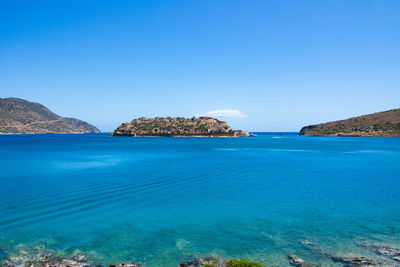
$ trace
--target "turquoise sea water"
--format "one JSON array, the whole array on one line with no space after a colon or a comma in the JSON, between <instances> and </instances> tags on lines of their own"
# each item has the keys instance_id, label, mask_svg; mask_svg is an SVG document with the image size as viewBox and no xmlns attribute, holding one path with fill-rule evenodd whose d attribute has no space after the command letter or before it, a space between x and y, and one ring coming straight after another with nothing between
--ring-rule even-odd
<instances>
[{"instance_id":1,"label":"turquoise sea water","mask_svg":"<svg viewBox=\"0 0 400 267\"><path fill-rule=\"evenodd\" d=\"M400 246L400 138L309 137L278 133L262 135L254 138L136 138L110 137L104 134L78 135L34 135L0 136L0 260L15 256L44 251L70 253L77 249L88 254L94 262L110 263L142 261L148 266L173 266L193 257L212 253L222 257L248 258L266 263L270 266L288 266L287 255L294 254L311 262L334 266L341 265L330 260L327 254L378 257L371 251L356 244L360 242Z\"/></svg>"}]
</instances>

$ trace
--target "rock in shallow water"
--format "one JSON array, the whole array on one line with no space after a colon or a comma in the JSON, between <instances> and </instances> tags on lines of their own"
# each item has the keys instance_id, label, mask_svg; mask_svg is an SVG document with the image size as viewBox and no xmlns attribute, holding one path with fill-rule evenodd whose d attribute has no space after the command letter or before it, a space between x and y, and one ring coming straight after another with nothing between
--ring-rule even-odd
<instances>
[{"instance_id":1,"label":"rock in shallow water","mask_svg":"<svg viewBox=\"0 0 400 267\"><path fill-rule=\"evenodd\" d=\"M36 255L34 260L26 260L22 257L12 257L1 265L3 267L23 267L21 266L28 267L105 267L102 265L94 265L92 262L88 261L83 253L74 253L70 258L66 258L49 255L42 254ZM112 264L108 267L143 267L142 263L121 263L117 264Z\"/></svg>"},{"instance_id":2,"label":"rock in shallow water","mask_svg":"<svg viewBox=\"0 0 400 267\"><path fill-rule=\"evenodd\" d=\"M196 258L185 263L183 263L179 264L179 267L196 267L205 265L209 264L213 264L216 266L221 262L219 259L213 256L205 256L207 257L197 258Z\"/></svg>"},{"instance_id":3,"label":"rock in shallow water","mask_svg":"<svg viewBox=\"0 0 400 267\"><path fill-rule=\"evenodd\" d=\"M367 248L374 251L377 255L379 255L392 259L392 260L400 262L400 248L396 248L386 245L373 244L363 243L359 243L355 242L358 246Z\"/></svg>"},{"instance_id":4,"label":"rock in shallow water","mask_svg":"<svg viewBox=\"0 0 400 267\"><path fill-rule=\"evenodd\" d=\"M335 262L338 262L344 264L344 266L349 267L361 267L374 266L377 264L371 260L364 257L348 257L336 256L330 255L331 259Z\"/></svg>"},{"instance_id":5,"label":"rock in shallow water","mask_svg":"<svg viewBox=\"0 0 400 267\"><path fill-rule=\"evenodd\" d=\"M290 261L290 264L294 266L303 267L319 267L319 265L316 265L309 263L298 257L293 255L289 255L288 257Z\"/></svg>"},{"instance_id":6,"label":"rock in shallow water","mask_svg":"<svg viewBox=\"0 0 400 267\"><path fill-rule=\"evenodd\" d=\"M108 266L110 267L142 267L142 264L140 263L122 263L120 264L114 265L112 264Z\"/></svg>"},{"instance_id":7,"label":"rock in shallow water","mask_svg":"<svg viewBox=\"0 0 400 267\"><path fill-rule=\"evenodd\" d=\"M42 254L36 259L25 263L25 267L37 267L41 266L52 267L87 267L91 266L91 263L85 260L85 258L84 254L80 253L75 253L71 258L53 257L50 255L46 255Z\"/></svg>"}]
</instances>

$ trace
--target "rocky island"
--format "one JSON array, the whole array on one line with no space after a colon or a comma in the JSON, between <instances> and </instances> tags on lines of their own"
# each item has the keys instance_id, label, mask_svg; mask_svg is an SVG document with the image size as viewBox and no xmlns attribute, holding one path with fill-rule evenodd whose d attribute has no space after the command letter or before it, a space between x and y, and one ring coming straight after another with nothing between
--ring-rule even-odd
<instances>
[{"instance_id":1,"label":"rocky island","mask_svg":"<svg viewBox=\"0 0 400 267\"><path fill-rule=\"evenodd\" d=\"M299 133L300 135L319 136L360 136L383 137L400 137L400 109L395 109L382 112L350 118L350 119L336 121L303 127Z\"/></svg>"},{"instance_id":2,"label":"rocky island","mask_svg":"<svg viewBox=\"0 0 400 267\"><path fill-rule=\"evenodd\" d=\"M68 118L62 117L52 112L43 105L18 98L0 98L0 134L37 134L60 133L96 133L100 132L96 127L86 122L73 118Z\"/></svg>"},{"instance_id":3,"label":"rocky island","mask_svg":"<svg viewBox=\"0 0 400 267\"><path fill-rule=\"evenodd\" d=\"M122 124L109 135L114 136L133 136L142 137L149 136L172 137L243 137L250 136L249 131L234 130L223 121L210 117L197 117L189 118L177 117L173 118L169 117L163 118L155 117L157 118L139 118L127 123Z\"/></svg>"}]
</instances>

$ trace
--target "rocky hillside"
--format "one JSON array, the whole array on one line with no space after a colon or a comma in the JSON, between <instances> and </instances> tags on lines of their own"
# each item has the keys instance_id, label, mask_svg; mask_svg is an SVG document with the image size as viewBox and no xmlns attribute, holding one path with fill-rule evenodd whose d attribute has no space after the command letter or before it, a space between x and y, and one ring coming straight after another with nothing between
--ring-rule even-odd
<instances>
[{"instance_id":1,"label":"rocky hillside","mask_svg":"<svg viewBox=\"0 0 400 267\"><path fill-rule=\"evenodd\" d=\"M55 133L96 133L100 131L97 128L83 121L73 118L66 118L59 116L40 104L31 102L17 98L0 98L0 134L32 134Z\"/></svg>"},{"instance_id":2,"label":"rocky hillside","mask_svg":"<svg viewBox=\"0 0 400 267\"><path fill-rule=\"evenodd\" d=\"M299 134L301 135L320 136L371 136L394 137L400 137L400 109L391 110L357 117L344 120L337 121L307 126L302 128Z\"/></svg>"},{"instance_id":3,"label":"rocky hillside","mask_svg":"<svg viewBox=\"0 0 400 267\"><path fill-rule=\"evenodd\" d=\"M163 136L167 137L176 136L196 136L219 137L229 137L250 136L247 131L234 130L223 121L209 117L202 117L184 118L180 117L172 118L168 117L166 118L142 118L136 119L131 122L122 124L113 132L109 135L116 136Z\"/></svg>"}]
</instances>

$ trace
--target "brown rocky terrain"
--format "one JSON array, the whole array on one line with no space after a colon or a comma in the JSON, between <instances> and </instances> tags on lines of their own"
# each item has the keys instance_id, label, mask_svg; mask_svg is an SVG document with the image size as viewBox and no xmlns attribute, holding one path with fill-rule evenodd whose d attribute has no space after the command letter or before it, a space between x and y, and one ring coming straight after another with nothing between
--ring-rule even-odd
<instances>
[{"instance_id":1,"label":"brown rocky terrain","mask_svg":"<svg viewBox=\"0 0 400 267\"><path fill-rule=\"evenodd\" d=\"M0 134L36 134L59 133L96 133L100 132L97 128L86 122L73 118L64 118L52 112L44 106L38 103L31 102L17 98L0 98Z\"/></svg>"},{"instance_id":2,"label":"brown rocky terrain","mask_svg":"<svg viewBox=\"0 0 400 267\"><path fill-rule=\"evenodd\" d=\"M383 137L400 137L400 108L392 110L366 115L355 117L349 119L336 121L303 127L300 132L299 135L320 136L360 136Z\"/></svg>"},{"instance_id":3,"label":"brown rocky terrain","mask_svg":"<svg viewBox=\"0 0 400 267\"><path fill-rule=\"evenodd\" d=\"M213 137L235 137L250 136L248 131L234 130L223 121L210 117L198 117L188 118L176 117L174 118L169 117L165 118L142 118L136 119L128 123L123 123L109 135L114 136L161 136L168 137L179 136L192 137L196 136Z\"/></svg>"}]
</instances>

